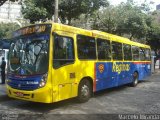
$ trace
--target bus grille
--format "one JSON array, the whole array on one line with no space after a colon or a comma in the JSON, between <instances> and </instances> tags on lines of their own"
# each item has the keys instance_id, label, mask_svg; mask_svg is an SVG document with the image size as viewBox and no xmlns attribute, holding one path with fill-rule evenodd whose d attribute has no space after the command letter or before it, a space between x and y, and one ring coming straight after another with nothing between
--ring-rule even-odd
<instances>
[{"instance_id":1,"label":"bus grille","mask_svg":"<svg viewBox=\"0 0 160 120\"><path fill-rule=\"evenodd\" d=\"M22 80L12 79L11 82L8 83L9 86L15 89L22 90L28 90L28 91L37 89L39 86L38 81L32 80Z\"/></svg>"}]
</instances>

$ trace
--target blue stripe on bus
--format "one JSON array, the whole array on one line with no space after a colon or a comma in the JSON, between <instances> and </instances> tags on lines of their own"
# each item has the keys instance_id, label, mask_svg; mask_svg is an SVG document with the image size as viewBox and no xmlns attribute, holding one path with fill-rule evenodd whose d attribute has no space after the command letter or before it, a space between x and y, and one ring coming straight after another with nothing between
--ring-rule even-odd
<instances>
[{"instance_id":1,"label":"blue stripe on bus","mask_svg":"<svg viewBox=\"0 0 160 120\"><path fill-rule=\"evenodd\" d=\"M26 90L30 91L33 90L38 89L40 81L42 77L42 75L28 76L24 77L24 76L9 75L11 76L8 76L8 80L9 78L10 82L8 82L8 85L13 88L16 89L22 90Z\"/></svg>"},{"instance_id":2,"label":"blue stripe on bus","mask_svg":"<svg viewBox=\"0 0 160 120\"><path fill-rule=\"evenodd\" d=\"M103 90L104 89L118 86L130 83L133 81L133 74L136 70L139 74L139 76L138 80L142 80L148 76L152 75L151 74L151 68L150 64L143 62L145 63L140 63L136 64L136 62L99 62L95 63L95 79L96 83L95 88L96 89L95 91Z\"/></svg>"}]
</instances>

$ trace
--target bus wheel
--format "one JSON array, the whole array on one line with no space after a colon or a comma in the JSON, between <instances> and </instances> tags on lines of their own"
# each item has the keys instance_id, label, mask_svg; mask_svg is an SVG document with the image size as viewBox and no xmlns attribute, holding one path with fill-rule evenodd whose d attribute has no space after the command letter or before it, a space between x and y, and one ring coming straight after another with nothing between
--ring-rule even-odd
<instances>
[{"instance_id":1,"label":"bus wheel","mask_svg":"<svg viewBox=\"0 0 160 120\"><path fill-rule=\"evenodd\" d=\"M138 83L138 73L136 72L134 72L133 77L133 81L131 85L132 87L136 87Z\"/></svg>"},{"instance_id":2,"label":"bus wheel","mask_svg":"<svg viewBox=\"0 0 160 120\"><path fill-rule=\"evenodd\" d=\"M78 98L79 102L84 103L82 102L87 102L91 96L91 85L89 81L90 80L85 79L81 81L79 85L78 92Z\"/></svg>"}]
</instances>

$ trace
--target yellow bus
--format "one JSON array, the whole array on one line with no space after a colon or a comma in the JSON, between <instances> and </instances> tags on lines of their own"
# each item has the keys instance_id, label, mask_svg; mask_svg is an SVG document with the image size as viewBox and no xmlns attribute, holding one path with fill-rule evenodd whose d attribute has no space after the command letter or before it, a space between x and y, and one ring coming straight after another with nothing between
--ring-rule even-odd
<instances>
[{"instance_id":1,"label":"yellow bus","mask_svg":"<svg viewBox=\"0 0 160 120\"><path fill-rule=\"evenodd\" d=\"M115 87L126 84L130 84L136 87L138 81L142 80L151 74L150 47L146 45L135 42L130 41L129 39L99 31L82 29L61 24L55 23L45 23L43 24L37 24L21 28L13 33L12 43L10 47L8 65L8 72L6 84L7 84L7 93L9 97L30 101L46 103L51 103L75 97L77 97L80 102L87 102L94 92L102 90L108 88Z\"/></svg>"}]
</instances>

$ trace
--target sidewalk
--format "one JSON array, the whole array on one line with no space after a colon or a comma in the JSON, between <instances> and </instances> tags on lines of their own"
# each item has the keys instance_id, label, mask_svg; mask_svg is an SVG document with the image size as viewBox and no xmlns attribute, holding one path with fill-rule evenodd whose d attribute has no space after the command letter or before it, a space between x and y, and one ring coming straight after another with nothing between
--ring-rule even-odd
<instances>
[{"instance_id":1,"label":"sidewalk","mask_svg":"<svg viewBox=\"0 0 160 120\"><path fill-rule=\"evenodd\" d=\"M154 73L152 74L160 74L160 69L156 69Z\"/></svg>"},{"instance_id":2,"label":"sidewalk","mask_svg":"<svg viewBox=\"0 0 160 120\"><path fill-rule=\"evenodd\" d=\"M6 88L5 84L0 84L0 96L6 95Z\"/></svg>"}]
</instances>

